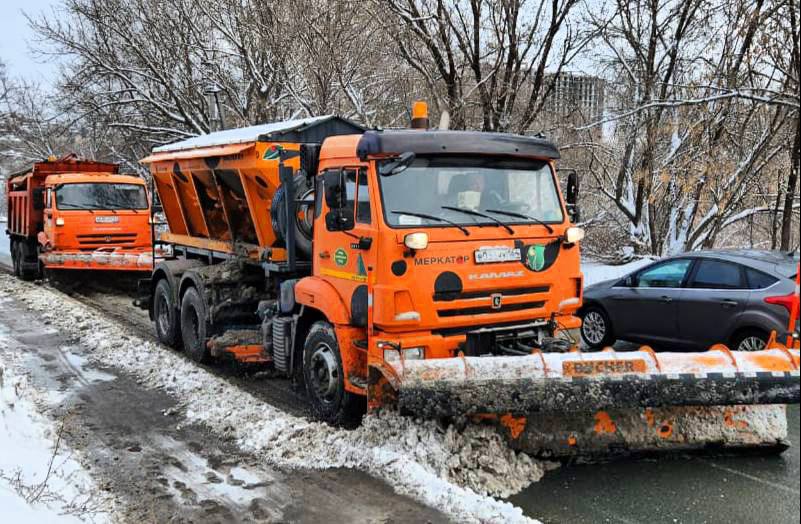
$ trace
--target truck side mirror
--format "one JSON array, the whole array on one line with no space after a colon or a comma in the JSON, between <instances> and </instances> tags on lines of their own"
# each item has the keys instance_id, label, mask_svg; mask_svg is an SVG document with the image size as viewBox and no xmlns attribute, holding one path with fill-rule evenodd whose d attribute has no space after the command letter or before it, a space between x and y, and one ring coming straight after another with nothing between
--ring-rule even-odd
<instances>
[{"instance_id":1,"label":"truck side mirror","mask_svg":"<svg viewBox=\"0 0 801 524\"><path fill-rule=\"evenodd\" d=\"M346 191L345 173L343 169L326 171L323 176L325 197L326 203L330 210L334 210L343 208L347 199Z\"/></svg>"},{"instance_id":2,"label":"truck side mirror","mask_svg":"<svg viewBox=\"0 0 801 524\"><path fill-rule=\"evenodd\" d=\"M347 200L347 193L345 172L343 169L326 171L323 176L324 190L325 200L329 210L325 217L326 229L329 231L347 231L352 230L355 226L355 220L353 214L353 209L346 206Z\"/></svg>"},{"instance_id":3,"label":"truck side mirror","mask_svg":"<svg viewBox=\"0 0 801 524\"><path fill-rule=\"evenodd\" d=\"M34 210L39 211L43 210L45 208L44 193L44 188L34 188L31 195L33 207Z\"/></svg>"},{"instance_id":4,"label":"truck side mirror","mask_svg":"<svg viewBox=\"0 0 801 524\"><path fill-rule=\"evenodd\" d=\"M572 171L568 174L566 190L566 195L565 195L568 212L570 214L572 222L576 223L580 221L580 213L578 203L579 183L576 171Z\"/></svg>"}]
</instances>

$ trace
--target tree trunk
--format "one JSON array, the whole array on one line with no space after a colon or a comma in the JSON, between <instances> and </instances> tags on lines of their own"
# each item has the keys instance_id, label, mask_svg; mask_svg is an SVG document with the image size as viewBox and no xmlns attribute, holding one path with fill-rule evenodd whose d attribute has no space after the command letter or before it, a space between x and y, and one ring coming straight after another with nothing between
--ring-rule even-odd
<instances>
[{"instance_id":1,"label":"tree trunk","mask_svg":"<svg viewBox=\"0 0 801 524\"><path fill-rule=\"evenodd\" d=\"M796 117L795 132L795 137L793 147L790 152L791 165L786 187L782 217L781 238L780 246L781 250L787 251L797 246L792 246L793 205L799 176L801 147L801 130L798 129L801 123Z\"/></svg>"}]
</instances>

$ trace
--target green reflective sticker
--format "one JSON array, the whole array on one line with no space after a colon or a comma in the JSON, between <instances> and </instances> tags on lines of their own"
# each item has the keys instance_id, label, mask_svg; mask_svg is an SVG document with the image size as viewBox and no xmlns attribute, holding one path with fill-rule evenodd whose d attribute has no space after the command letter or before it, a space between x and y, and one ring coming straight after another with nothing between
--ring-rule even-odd
<instances>
[{"instance_id":1,"label":"green reflective sticker","mask_svg":"<svg viewBox=\"0 0 801 524\"><path fill-rule=\"evenodd\" d=\"M526 254L526 264L532 271L541 271L545 265L545 245L530 245Z\"/></svg>"},{"instance_id":2,"label":"green reflective sticker","mask_svg":"<svg viewBox=\"0 0 801 524\"><path fill-rule=\"evenodd\" d=\"M271 160L278 159L283 148L281 145L275 144L266 149L263 158L265 160Z\"/></svg>"},{"instance_id":3,"label":"green reflective sticker","mask_svg":"<svg viewBox=\"0 0 801 524\"><path fill-rule=\"evenodd\" d=\"M348 255L346 251L342 248L338 248L334 254L334 259L335 263L339 266L345 266L348 261Z\"/></svg>"}]
</instances>

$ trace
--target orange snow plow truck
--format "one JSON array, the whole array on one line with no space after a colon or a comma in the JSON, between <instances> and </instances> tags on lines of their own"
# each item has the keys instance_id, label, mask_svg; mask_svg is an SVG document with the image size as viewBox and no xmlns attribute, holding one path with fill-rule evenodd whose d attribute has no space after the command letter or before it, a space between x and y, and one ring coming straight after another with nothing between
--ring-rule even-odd
<instances>
[{"instance_id":1,"label":"orange snow plow truck","mask_svg":"<svg viewBox=\"0 0 801 524\"><path fill-rule=\"evenodd\" d=\"M799 351L774 342L766 350L737 354L720 345L702 353L657 353L652 350L581 352L577 346L582 288L579 247L584 232L576 226L578 185L575 175L569 175L563 195L556 170L559 149L544 139L496 133L427 129L427 115L417 106L411 130L367 130L339 117L325 116L212 133L155 149L143 162L150 167L170 229L160 240L172 246L173 257L156 262L151 279L140 281L138 305L150 311L158 338L202 363L220 357L266 365L304 385L314 415L333 424L353 424L365 410L393 407L422 417L492 424L517 448L549 457L611 451L723 445L780 446L784 404L799 402Z\"/></svg>"},{"instance_id":2,"label":"orange snow plow truck","mask_svg":"<svg viewBox=\"0 0 801 524\"><path fill-rule=\"evenodd\" d=\"M25 279L38 278L43 270L62 270L79 269L150 272L152 268L152 242L150 222L150 207L144 179L134 176L121 175L117 164L81 160L71 155L59 159L52 158L35 164L30 168L9 177L6 189L8 223L6 232L10 237L10 249L15 275Z\"/></svg>"}]
</instances>

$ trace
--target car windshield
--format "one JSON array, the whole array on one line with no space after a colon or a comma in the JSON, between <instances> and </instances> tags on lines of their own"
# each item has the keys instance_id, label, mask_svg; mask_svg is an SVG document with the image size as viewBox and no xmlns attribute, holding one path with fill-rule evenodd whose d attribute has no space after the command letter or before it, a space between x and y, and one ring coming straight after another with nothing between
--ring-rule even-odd
<instances>
[{"instance_id":1,"label":"car windshield","mask_svg":"<svg viewBox=\"0 0 801 524\"><path fill-rule=\"evenodd\" d=\"M562 223L563 215L553 173L548 164L542 161L505 159L494 157L459 157L443 155L430 157L419 157L406 169L399 173L379 177L385 218L389 226L412 227L457 225L461 226L482 225L547 223Z\"/></svg>"},{"instance_id":2,"label":"car windshield","mask_svg":"<svg viewBox=\"0 0 801 524\"><path fill-rule=\"evenodd\" d=\"M144 186L136 184L87 183L63 184L56 188L56 207L61 210L143 210L148 208L148 204Z\"/></svg>"}]
</instances>

